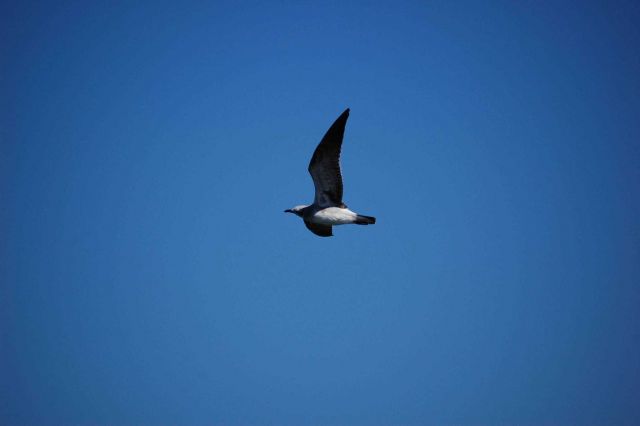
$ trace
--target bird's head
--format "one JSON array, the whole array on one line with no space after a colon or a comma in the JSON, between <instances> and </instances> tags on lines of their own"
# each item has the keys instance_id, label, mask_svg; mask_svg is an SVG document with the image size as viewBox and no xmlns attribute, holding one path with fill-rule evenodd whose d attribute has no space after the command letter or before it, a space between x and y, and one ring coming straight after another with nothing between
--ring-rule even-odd
<instances>
[{"instance_id":1,"label":"bird's head","mask_svg":"<svg viewBox=\"0 0 640 426\"><path fill-rule=\"evenodd\" d=\"M299 205L289 209L285 210L284 212L288 213L292 213L296 215L301 217L305 208L309 206L306 205Z\"/></svg>"}]
</instances>

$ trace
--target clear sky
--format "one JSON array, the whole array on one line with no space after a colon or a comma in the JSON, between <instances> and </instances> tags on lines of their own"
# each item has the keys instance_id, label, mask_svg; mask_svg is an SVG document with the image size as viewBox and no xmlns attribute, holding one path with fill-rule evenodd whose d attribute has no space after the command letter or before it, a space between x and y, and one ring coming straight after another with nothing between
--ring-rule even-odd
<instances>
[{"instance_id":1,"label":"clear sky","mask_svg":"<svg viewBox=\"0 0 640 426\"><path fill-rule=\"evenodd\" d=\"M0 11L0 423L4 425L157 425L161 424L274 425L569 425L640 424L640 7L638 2L448 2L185 2L8 1ZM335 117L350 106L342 159L346 203L357 212L378 217L377 225L337 227L333 238L317 238L283 209L313 201L313 185L306 168L314 148Z\"/></svg>"}]
</instances>

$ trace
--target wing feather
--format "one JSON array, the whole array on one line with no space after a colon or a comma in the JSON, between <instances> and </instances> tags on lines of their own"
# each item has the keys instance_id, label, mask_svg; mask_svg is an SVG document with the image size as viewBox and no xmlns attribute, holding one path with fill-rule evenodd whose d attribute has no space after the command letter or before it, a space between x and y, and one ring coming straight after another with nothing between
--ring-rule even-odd
<instances>
[{"instance_id":1,"label":"wing feather","mask_svg":"<svg viewBox=\"0 0 640 426\"><path fill-rule=\"evenodd\" d=\"M350 110L346 109L336 120L328 130L315 150L309 165L308 170L313 180L315 188L315 203L321 207L338 206L343 206L342 200L343 196L343 184L340 166L340 156L342 143L346 124Z\"/></svg>"},{"instance_id":2,"label":"wing feather","mask_svg":"<svg viewBox=\"0 0 640 426\"><path fill-rule=\"evenodd\" d=\"M316 235L323 237L328 237L333 236L332 231L332 226L330 225L325 225L313 223L305 220L304 222L306 226L310 231Z\"/></svg>"}]
</instances>

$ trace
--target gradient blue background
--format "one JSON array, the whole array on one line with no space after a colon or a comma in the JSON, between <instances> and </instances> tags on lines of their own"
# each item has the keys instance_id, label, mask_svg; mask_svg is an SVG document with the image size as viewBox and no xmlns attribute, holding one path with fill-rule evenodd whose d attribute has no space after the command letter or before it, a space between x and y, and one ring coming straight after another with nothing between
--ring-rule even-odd
<instances>
[{"instance_id":1,"label":"gradient blue background","mask_svg":"<svg viewBox=\"0 0 640 426\"><path fill-rule=\"evenodd\" d=\"M4 2L0 14L1 259L0 422L4 425L120 424L321 425L521 424L640 424L640 7L637 2L290 2L76 2ZM315 238L286 208L311 201L313 190L306 168L313 149L331 123L347 107L351 108L343 152L346 203L358 212L379 217L376 226L336 228L334 239Z\"/></svg>"}]
</instances>

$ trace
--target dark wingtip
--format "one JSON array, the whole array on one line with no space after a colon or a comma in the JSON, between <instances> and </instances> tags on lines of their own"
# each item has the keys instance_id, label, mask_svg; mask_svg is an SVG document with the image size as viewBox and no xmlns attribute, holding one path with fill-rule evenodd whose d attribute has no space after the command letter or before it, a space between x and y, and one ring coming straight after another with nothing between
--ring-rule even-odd
<instances>
[{"instance_id":1,"label":"dark wingtip","mask_svg":"<svg viewBox=\"0 0 640 426\"><path fill-rule=\"evenodd\" d=\"M346 121L348 119L350 112L350 108L348 108L343 111L343 112L336 120L336 122L342 121Z\"/></svg>"}]
</instances>

